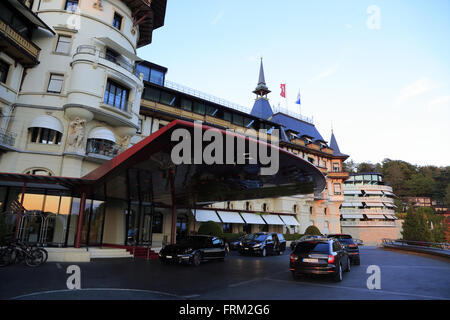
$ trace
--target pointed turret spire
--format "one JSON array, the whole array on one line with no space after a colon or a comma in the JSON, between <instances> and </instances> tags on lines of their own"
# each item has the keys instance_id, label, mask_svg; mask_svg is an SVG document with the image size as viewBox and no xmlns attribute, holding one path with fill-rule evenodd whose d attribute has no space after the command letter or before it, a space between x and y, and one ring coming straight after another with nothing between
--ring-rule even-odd
<instances>
[{"instance_id":1,"label":"pointed turret spire","mask_svg":"<svg viewBox=\"0 0 450 320\"><path fill-rule=\"evenodd\" d=\"M330 142L330 146L333 150L333 154L336 155L342 155L342 153L341 153L336 139L332 128L332 132Z\"/></svg>"},{"instance_id":2,"label":"pointed turret spire","mask_svg":"<svg viewBox=\"0 0 450 320\"><path fill-rule=\"evenodd\" d=\"M263 97L267 98L267 94L271 92L268 88L265 82L264 70L263 65L262 56L261 58L260 69L258 83L256 89L252 92L255 93L257 96L257 98L263 98Z\"/></svg>"}]
</instances>

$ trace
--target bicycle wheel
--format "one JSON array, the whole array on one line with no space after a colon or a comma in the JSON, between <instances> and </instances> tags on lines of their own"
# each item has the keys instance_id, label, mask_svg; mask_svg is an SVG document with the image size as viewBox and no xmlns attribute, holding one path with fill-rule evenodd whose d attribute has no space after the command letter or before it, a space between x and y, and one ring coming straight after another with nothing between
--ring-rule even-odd
<instances>
[{"instance_id":1,"label":"bicycle wheel","mask_svg":"<svg viewBox=\"0 0 450 320\"><path fill-rule=\"evenodd\" d=\"M11 262L11 251L6 248L1 248L0 251L0 267L4 267L9 265Z\"/></svg>"},{"instance_id":2,"label":"bicycle wheel","mask_svg":"<svg viewBox=\"0 0 450 320\"><path fill-rule=\"evenodd\" d=\"M42 250L34 250L26 254L25 259L26 266L35 267L39 266L45 262L45 256Z\"/></svg>"},{"instance_id":3,"label":"bicycle wheel","mask_svg":"<svg viewBox=\"0 0 450 320\"><path fill-rule=\"evenodd\" d=\"M37 247L39 248L34 249L37 250L38 250L42 252L44 256L44 260L43 260L42 264L46 262L48 259L48 254L47 250L46 250L43 248Z\"/></svg>"}]
</instances>

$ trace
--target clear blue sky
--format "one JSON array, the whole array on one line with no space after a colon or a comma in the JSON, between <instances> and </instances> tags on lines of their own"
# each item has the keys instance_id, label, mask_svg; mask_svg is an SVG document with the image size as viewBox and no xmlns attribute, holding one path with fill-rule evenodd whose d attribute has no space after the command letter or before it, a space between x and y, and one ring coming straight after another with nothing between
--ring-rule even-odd
<instances>
[{"instance_id":1,"label":"clear blue sky","mask_svg":"<svg viewBox=\"0 0 450 320\"><path fill-rule=\"evenodd\" d=\"M272 91L269 96L271 104L285 103L280 96L280 84L285 82L290 109L296 109L295 100L299 88L302 96L301 113L306 116L314 116L315 124L324 137L329 140L332 125L342 152L349 154L357 162L365 161L378 162L385 158L400 159L416 164L450 165L450 1L442 0L424 1L420 0L372 1L356 0L336 1L297 0L287 1L251 0L168 0L165 26L153 32L153 44L138 50L138 54L145 59L169 68L167 79L251 108L259 69L259 56L263 57L267 84ZM371 5L377 5L380 19L376 20L375 11L366 12ZM378 21L380 29L368 28L373 25Z\"/></svg>"}]
</instances>

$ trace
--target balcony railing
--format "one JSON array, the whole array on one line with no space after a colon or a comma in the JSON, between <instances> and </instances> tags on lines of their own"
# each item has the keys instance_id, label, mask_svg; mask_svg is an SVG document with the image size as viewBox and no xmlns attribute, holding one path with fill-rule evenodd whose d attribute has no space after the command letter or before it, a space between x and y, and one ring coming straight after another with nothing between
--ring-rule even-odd
<instances>
[{"instance_id":1,"label":"balcony railing","mask_svg":"<svg viewBox=\"0 0 450 320\"><path fill-rule=\"evenodd\" d=\"M100 155L112 158L116 156L120 151L120 146L112 142L96 139L88 139L87 144L86 150L86 154L93 154Z\"/></svg>"},{"instance_id":2,"label":"balcony railing","mask_svg":"<svg viewBox=\"0 0 450 320\"><path fill-rule=\"evenodd\" d=\"M345 227L376 227L374 226L383 227L395 227L396 223L392 221L341 221L340 224Z\"/></svg>"},{"instance_id":3,"label":"balcony railing","mask_svg":"<svg viewBox=\"0 0 450 320\"><path fill-rule=\"evenodd\" d=\"M18 46L25 51L30 55L36 60L38 60L39 55L40 51L40 48L17 32L4 21L5 20L0 19L0 34L2 34L7 38L12 41Z\"/></svg>"},{"instance_id":4,"label":"balcony railing","mask_svg":"<svg viewBox=\"0 0 450 320\"><path fill-rule=\"evenodd\" d=\"M97 47L90 45L79 45L81 46L77 47L76 54L88 54L96 56L98 55L101 58L107 60L120 66L125 69L131 73L135 74L135 66L129 62L124 58L121 56L114 56L106 52L106 50L102 50L97 48Z\"/></svg>"},{"instance_id":5,"label":"balcony railing","mask_svg":"<svg viewBox=\"0 0 450 320\"><path fill-rule=\"evenodd\" d=\"M14 133L7 132L3 129L0 129L0 146L4 146L13 147L15 143L16 134Z\"/></svg>"}]
</instances>

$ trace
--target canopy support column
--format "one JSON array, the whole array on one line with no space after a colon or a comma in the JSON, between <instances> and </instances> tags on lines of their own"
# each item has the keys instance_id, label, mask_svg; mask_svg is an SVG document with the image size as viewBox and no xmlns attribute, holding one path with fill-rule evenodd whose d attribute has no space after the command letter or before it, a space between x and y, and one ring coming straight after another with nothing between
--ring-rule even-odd
<instances>
[{"instance_id":1,"label":"canopy support column","mask_svg":"<svg viewBox=\"0 0 450 320\"><path fill-rule=\"evenodd\" d=\"M171 207L172 211L172 218L171 235L171 239L170 243L175 245L176 239L176 220L177 216L176 203L175 191L174 180L174 171L172 168L169 172L169 179L171 191L171 195L172 203Z\"/></svg>"},{"instance_id":2,"label":"canopy support column","mask_svg":"<svg viewBox=\"0 0 450 320\"><path fill-rule=\"evenodd\" d=\"M75 242L75 248L80 248L81 238L82 229L83 225L83 218L86 200L86 194L84 191L81 196L78 221L76 237Z\"/></svg>"},{"instance_id":3,"label":"canopy support column","mask_svg":"<svg viewBox=\"0 0 450 320\"><path fill-rule=\"evenodd\" d=\"M20 204L16 222L15 239L17 239L19 235L20 232L23 209L24 196L26 189L26 182L24 182L22 187Z\"/></svg>"}]
</instances>

